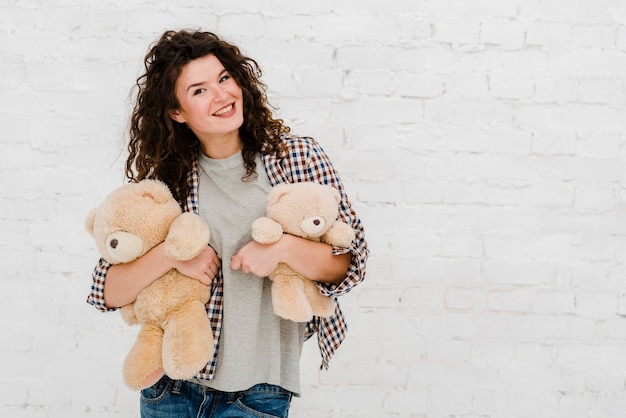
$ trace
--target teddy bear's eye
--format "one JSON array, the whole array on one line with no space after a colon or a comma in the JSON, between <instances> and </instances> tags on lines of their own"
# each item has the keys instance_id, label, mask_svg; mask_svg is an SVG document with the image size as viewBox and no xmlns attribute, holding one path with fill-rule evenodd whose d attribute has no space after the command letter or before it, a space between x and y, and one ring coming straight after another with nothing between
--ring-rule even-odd
<instances>
[{"instance_id":1,"label":"teddy bear's eye","mask_svg":"<svg viewBox=\"0 0 626 418\"><path fill-rule=\"evenodd\" d=\"M117 247L118 243L119 243L117 239L114 239L110 241L110 245L114 250Z\"/></svg>"}]
</instances>

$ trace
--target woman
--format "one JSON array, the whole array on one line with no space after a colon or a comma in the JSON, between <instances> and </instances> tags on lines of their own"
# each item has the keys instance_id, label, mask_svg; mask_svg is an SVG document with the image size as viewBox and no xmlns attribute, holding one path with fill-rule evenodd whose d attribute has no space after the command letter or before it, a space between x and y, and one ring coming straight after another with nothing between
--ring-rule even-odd
<instances>
[{"instance_id":1,"label":"woman","mask_svg":"<svg viewBox=\"0 0 626 418\"><path fill-rule=\"evenodd\" d=\"M131 120L129 154L126 164L126 173L131 182L155 177L168 185L184 210L197 212L211 228L211 240L205 251L193 259L183 262L167 259L161 244L134 262L112 266L101 259L93 274L94 283L88 301L102 311L110 311L134 301L140 291L172 268L211 286L212 295L207 307L216 343L214 359L191 381L173 381L166 377L141 393L141 417L226 416L287 416L292 394L300 394L299 363L303 341L316 333L324 368L345 336L346 325L338 305L332 318L316 318L306 324L288 321L273 315L268 274L282 261L317 283L321 292L332 297L340 296L364 279L368 251L360 221L352 209L339 178L321 147L313 139L294 136L282 120L273 118L256 61L242 55L239 49L208 32L182 30L165 32L145 57L145 73L137 80L138 94ZM265 196L272 186L280 183L312 181L331 185L341 191L340 219L354 227L356 238L347 250L285 234L278 242L268 245L258 244L251 239L250 226L253 220L265 215Z\"/></svg>"}]
</instances>

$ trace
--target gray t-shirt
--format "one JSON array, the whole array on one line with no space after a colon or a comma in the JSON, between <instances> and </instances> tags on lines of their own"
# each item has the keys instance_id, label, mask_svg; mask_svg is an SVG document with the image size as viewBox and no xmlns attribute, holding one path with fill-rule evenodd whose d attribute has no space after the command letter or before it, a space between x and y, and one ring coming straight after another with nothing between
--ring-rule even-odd
<instances>
[{"instance_id":1,"label":"gray t-shirt","mask_svg":"<svg viewBox=\"0 0 626 418\"><path fill-rule=\"evenodd\" d=\"M199 180L199 215L209 225L211 233L210 243L222 261L223 280L223 320L220 338L215 380L198 382L218 390L230 392L245 390L256 384L265 383L277 385L297 394L300 390L299 365L306 324L284 320L274 314L271 299L271 280L230 268L230 258L251 240L251 223L257 218L265 215L266 196L271 186L261 158L257 157L257 176L251 181L242 181L245 171L242 154L238 153L226 159L211 159L201 154L199 160L200 167Z\"/></svg>"}]
</instances>

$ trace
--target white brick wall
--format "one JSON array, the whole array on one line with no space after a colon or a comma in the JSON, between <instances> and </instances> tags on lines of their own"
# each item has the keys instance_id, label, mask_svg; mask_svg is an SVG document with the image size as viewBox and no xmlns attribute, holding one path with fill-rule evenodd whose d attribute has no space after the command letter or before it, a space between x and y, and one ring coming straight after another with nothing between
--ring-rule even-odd
<instances>
[{"instance_id":1,"label":"white brick wall","mask_svg":"<svg viewBox=\"0 0 626 418\"><path fill-rule=\"evenodd\" d=\"M343 299L351 333L327 372L318 372L319 359L314 342L306 344L303 362L303 397L293 401L293 417L626 418L626 114L626 2L619 0L364 0L301 2L282 0L213 2L194 0L172 2L106 0L89 4L83 1L0 0L0 320L0 417L137 417L138 395L123 387L119 369L136 331L123 325L118 315L99 314L84 302L97 254L90 237L82 229L83 218L109 190L123 182L124 138L130 101L129 93L147 47L165 28L198 27L214 31L235 42L262 65L273 103L296 133L315 136L330 153L367 228L372 254L367 282Z\"/></svg>"}]
</instances>

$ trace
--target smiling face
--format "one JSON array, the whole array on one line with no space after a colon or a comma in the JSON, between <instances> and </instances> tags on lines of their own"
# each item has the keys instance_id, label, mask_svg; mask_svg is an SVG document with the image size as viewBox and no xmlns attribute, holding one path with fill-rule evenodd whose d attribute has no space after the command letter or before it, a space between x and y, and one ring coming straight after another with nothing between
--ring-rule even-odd
<instances>
[{"instance_id":1,"label":"smiling face","mask_svg":"<svg viewBox=\"0 0 626 418\"><path fill-rule=\"evenodd\" d=\"M241 149L241 142L239 136L239 129L243 123L243 97L241 88L215 55L208 55L189 62L184 66L176 83L176 96L181 108L170 112L171 118L180 123L185 123L193 131L200 141L203 153L212 158L224 158L233 154Z\"/></svg>"}]
</instances>

